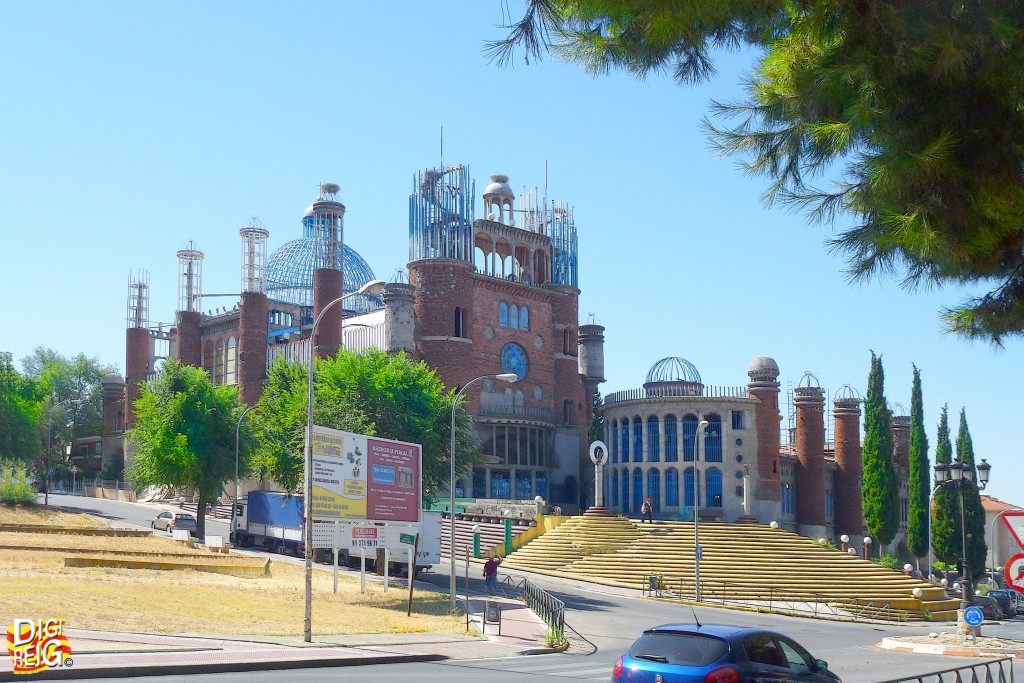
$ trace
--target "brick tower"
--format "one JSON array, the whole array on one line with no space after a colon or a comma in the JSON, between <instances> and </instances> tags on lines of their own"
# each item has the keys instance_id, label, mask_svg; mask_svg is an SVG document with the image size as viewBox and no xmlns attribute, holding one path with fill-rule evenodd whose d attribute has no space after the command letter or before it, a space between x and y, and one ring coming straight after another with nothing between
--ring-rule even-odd
<instances>
[{"instance_id":1,"label":"brick tower","mask_svg":"<svg viewBox=\"0 0 1024 683\"><path fill-rule=\"evenodd\" d=\"M851 537L860 537L864 532L861 484L862 472L862 459L860 433L861 400L850 386L841 388L838 396L833 400L835 432L835 455L837 468L834 474L834 494L835 498L834 517L835 534L837 538L845 534Z\"/></svg>"},{"instance_id":2,"label":"brick tower","mask_svg":"<svg viewBox=\"0 0 1024 683\"><path fill-rule=\"evenodd\" d=\"M204 255L190 243L188 248L177 251L178 266L177 356L177 360L183 364L198 367L202 367L202 333L200 327L202 316L200 309L202 301L202 264Z\"/></svg>"},{"instance_id":3,"label":"brick tower","mask_svg":"<svg viewBox=\"0 0 1024 683\"><path fill-rule=\"evenodd\" d=\"M910 417L906 415L893 415L892 420L893 446L893 463L897 470L905 476L909 469L910 432L911 424Z\"/></svg>"},{"instance_id":4,"label":"brick tower","mask_svg":"<svg viewBox=\"0 0 1024 683\"><path fill-rule=\"evenodd\" d=\"M314 352L319 359L336 355L342 344L343 304L336 304L327 309L328 305L343 295L343 275L339 267L343 257L343 223L345 208L339 197L340 187L332 182L321 185L319 198L312 204L312 221L315 244L313 283L314 311L314 321L326 310L317 328L316 336L313 340Z\"/></svg>"},{"instance_id":5,"label":"brick tower","mask_svg":"<svg viewBox=\"0 0 1024 683\"><path fill-rule=\"evenodd\" d=\"M749 382L748 387L750 395L759 401L754 410L757 439L757 482L754 494L754 504L750 513L764 524L777 516L781 494L781 476L779 460L780 440L780 422L782 418L779 408L780 385L778 379L780 371L776 362L771 357L762 356L754 359L748 369Z\"/></svg>"},{"instance_id":6,"label":"brick tower","mask_svg":"<svg viewBox=\"0 0 1024 683\"><path fill-rule=\"evenodd\" d=\"M797 463L795 468L796 492L796 514L799 534L814 538L824 536L826 521L824 478L824 393L813 374L806 373L795 391L796 427L796 447Z\"/></svg>"},{"instance_id":7,"label":"brick tower","mask_svg":"<svg viewBox=\"0 0 1024 683\"><path fill-rule=\"evenodd\" d=\"M254 405L262 395L263 383L266 377L268 321L269 308L266 293L267 243L269 232L255 223L239 230L242 241L242 289L239 316L239 353L238 364L239 398L242 403Z\"/></svg>"},{"instance_id":8,"label":"brick tower","mask_svg":"<svg viewBox=\"0 0 1024 683\"><path fill-rule=\"evenodd\" d=\"M141 393L141 384L146 381L151 370L150 365L149 304L149 282L147 273L140 272L129 281L128 314L126 336L126 357L124 403L126 409L125 418L125 427L130 428L135 425L135 417L134 406Z\"/></svg>"}]
</instances>

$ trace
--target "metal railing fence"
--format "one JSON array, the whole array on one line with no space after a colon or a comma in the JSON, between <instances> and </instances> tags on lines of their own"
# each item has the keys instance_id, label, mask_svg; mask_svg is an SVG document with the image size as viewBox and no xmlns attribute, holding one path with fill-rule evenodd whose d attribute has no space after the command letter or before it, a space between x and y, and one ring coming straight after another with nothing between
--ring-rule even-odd
<instances>
[{"instance_id":1,"label":"metal railing fence","mask_svg":"<svg viewBox=\"0 0 1024 683\"><path fill-rule=\"evenodd\" d=\"M564 617L565 603L525 578L505 575L500 582L502 593L508 597L512 597L520 599L554 631L560 634L564 634L565 621Z\"/></svg>"},{"instance_id":2,"label":"metal railing fence","mask_svg":"<svg viewBox=\"0 0 1024 683\"><path fill-rule=\"evenodd\" d=\"M917 675L884 681L880 683L1013 683L1013 657L1003 657L984 661L975 664Z\"/></svg>"},{"instance_id":3,"label":"metal railing fence","mask_svg":"<svg viewBox=\"0 0 1024 683\"><path fill-rule=\"evenodd\" d=\"M897 622L906 620L905 610L893 609L890 602L874 601L792 589L783 587L774 587L701 579L700 584L702 601L706 603L739 606L765 612L788 614L807 614L818 618L839 619L853 621L878 621ZM660 574L649 574L644 576L641 586L642 594L673 599L693 599L696 594L694 577L673 577ZM756 588L758 599L738 597L749 592Z\"/></svg>"}]
</instances>

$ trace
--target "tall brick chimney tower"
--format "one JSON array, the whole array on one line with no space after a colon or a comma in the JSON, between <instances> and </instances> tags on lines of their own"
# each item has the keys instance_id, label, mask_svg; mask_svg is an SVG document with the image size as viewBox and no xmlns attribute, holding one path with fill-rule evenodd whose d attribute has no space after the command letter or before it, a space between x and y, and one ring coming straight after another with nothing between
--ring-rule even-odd
<instances>
[{"instance_id":1,"label":"tall brick chimney tower","mask_svg":"<svg viewBox=\"0 0 1024 683\"><path fill-rule=\"evenodd\" d=\"M345 208L339 197L340 187L333 183L323 183L320 189L320 195L311 207L313 234L316 238L317 252L314 256L313 288L314 304L313 316L315 321L329 304L344 294L342 267L343 251L343 223ZM314 352L318 358L334 357L342 344L343 304L339 303L327 310L317 328L316 335L312 342Z\"/></svg>"},{"instance_id":2,"label":"tall brick chimney tower","mask_svg":"<svg viewBox=\"0 0 1024 683\"><path fill-rule=\"evenodd\" d=\"M125 408L125 428L131 428L135 423L134 405L141 392L141 384L146 381L150 370L150 339L148 314L149 304L149 284L148 273L140 271L134 277L130 277L129 288L126 340L126 354L124 396L123 400Z\"/></svg>"},{"instance_id":3,"label":"tall brick chimney tower","mask_svg":"<svg viewBox=\"0 0 1024 683\"><path fill-rule=\"evenodd\" d=\"M177 360L183 364L198 367L202 367L202 353L200 324L202 317L200 309L202 298L202 262L205 255L190 242L188 247L177 252L179 268L178 273L177 343L176 350Z\"/></svg>"},{"instance_id":4,"label":"tall brick chimney tower","mask_svg":"<svg viewBox=\"0 0 1024 683\"><path fill-rule=\"evenodd\" d=\"M239 229L242 240L242 288L239 317L239 348L238 371L240 402L253 406L261 397L266 374L268 326L268 302L266 294L267 264L267 240L270 233L254 221L252 225Z\"/></svg>"},{"instance_id":5,"label":"tall brick chimney tower","mask_svg":"<svg viewBox=\"0 0 1024 683\"><path fill-rule=\"evenodd\" d=\"M861 483L863 466L861 449L860 432L861 400L849 385L841 388L838 396L833 400L835 432L835 455L837 466L834 476L834 525L837 538L844 534L858 538L864 533Z\"/></svg>"},{"instance_id":6,"label":"tall brick chimney tower","mask_svg":"<svg viewBox=\"0 0 1024 683\"><path fill-rule=\"evenodd\" d=\"M796 514L799 533L812 538L822 537L825 533L826 519L824 482L824 393L813 374L807 372L795 392L796 424L796 446L797 464L795 468L796 488Z\"/></svg>"},{"instance_id":7,"label":"tall brick chimney tower","mask_svg":"<svg viewBox=\"0 0 1024 683\"><path fill-rule=\"evenodd\" d=\"M755 423L757 438L757 480L754 492L754 503L750 513L764 524L776 517L781 496L781 468L779 463L781 414L779 410L779 400L780 386L778 381L779 371L777 363L771 357L764 356L753 359L748 369L750 395L759 401L755 408Z\"/></svg>"}]
</instances>

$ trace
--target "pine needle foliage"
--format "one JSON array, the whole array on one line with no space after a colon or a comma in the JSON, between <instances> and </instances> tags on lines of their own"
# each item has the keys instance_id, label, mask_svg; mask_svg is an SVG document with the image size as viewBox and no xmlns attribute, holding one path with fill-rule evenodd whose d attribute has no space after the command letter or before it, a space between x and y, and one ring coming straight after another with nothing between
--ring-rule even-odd
<instances>
[{"instance_id":1,"label":"pine needle foliage","mask_svg":"<svg viewBox=\"0 0 1024 683\"><path fill-rule=\"evenodd\" d=\"M907 288L969 285L982 292L941 311L948 331L1000 344L1007 337L1024 335L1024 61L1024 2L1005 0L967 3L830 0L822 2L785 2L781 0L527 0L524 18L508 25L508 38L490 43L486 49L498 63L510 63L516 48L524 48L527 61L549 54L578 64L595 76L622 69L641 78L665 73L684 86L705 81L715 74L714 52L752 47L758 55L740 101L714 104L704 125L719 153L738 158L744 171L766 179L765 202L804 211L815 220L844 223L830 247L846 257L851 281L893 276Z\"/></svg>"}]
</instances>

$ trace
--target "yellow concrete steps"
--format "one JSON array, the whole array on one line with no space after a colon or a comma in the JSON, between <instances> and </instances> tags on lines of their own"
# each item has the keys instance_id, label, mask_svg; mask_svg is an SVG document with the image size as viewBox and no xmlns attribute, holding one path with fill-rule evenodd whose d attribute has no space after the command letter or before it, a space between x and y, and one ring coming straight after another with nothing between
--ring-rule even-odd
<instances>
[{"instance_id":1,"label":"yellow concrete steps","mask_svg":"<svg viewBox=\"0 0 1024 683\"><path fill-rule=\"evenodd\" d=\"M942 589L834 549L823 547L808 538L763 525L708 523L701 525L700 538L704 552L700 573L707 590L728 594L731 599L759 601L768 593L781 599L835 602L851 613L880 614L888 607L884 617L896 619L944 618L956 608L956 600L949 600ZM674 584L692 590L694 534L691 522L661 522L651 525L617 517L574 517L508 556L503 566L563 576L573 576L598 583L635 588L645 586L649 574L661 574L670 587ZM913 596L915 587L923 589L921 598Z\"/></svg>"}]
</instances>

